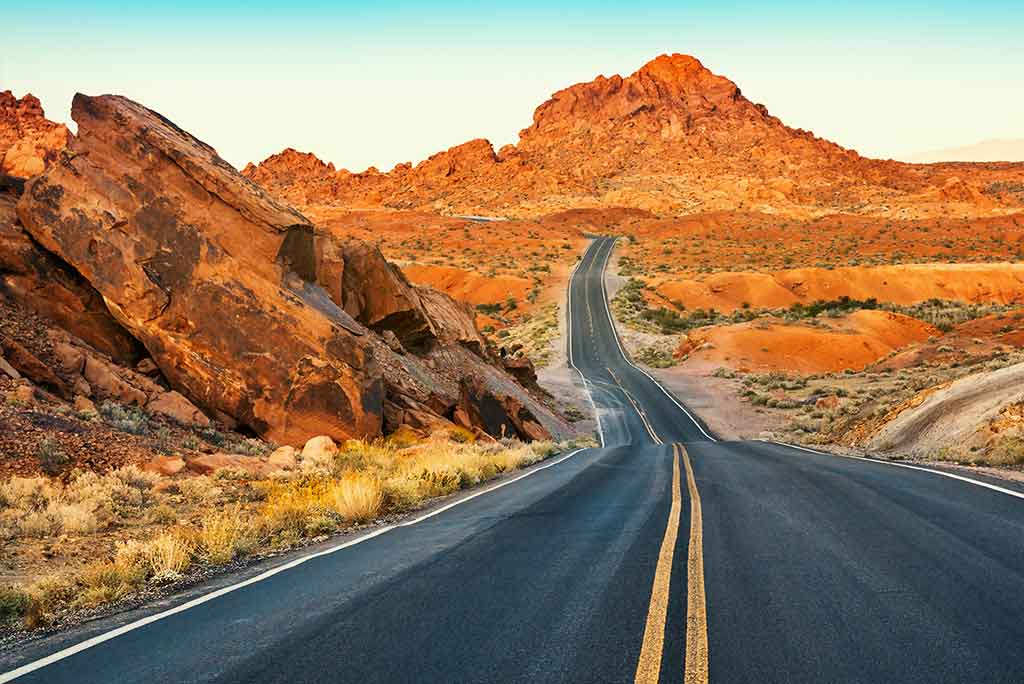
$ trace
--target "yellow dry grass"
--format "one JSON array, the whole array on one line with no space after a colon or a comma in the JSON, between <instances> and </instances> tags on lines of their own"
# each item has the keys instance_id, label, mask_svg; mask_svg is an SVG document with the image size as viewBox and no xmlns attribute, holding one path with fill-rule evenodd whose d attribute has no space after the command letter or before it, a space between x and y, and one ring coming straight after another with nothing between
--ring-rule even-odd
<instances>
[{"instance_id":1,"label":"yellow dry grass","mask_svg":"<svg viewBox=\"0 0 1024 684\"><path fill-rule=\"evenodd\" d=\"M289 547L304 538L336 532L350 525L369 522L385 514L414 509L433 497L444 496L533 463L577 444L541 442L526 445L515 441L482 443L466 435L441 434L417 442L405 436L389 440L347 442L335 453L289 475L260 478L250 476L243 488L250 496L231 501L232 486L202 476L174 480L174 495L152 489L160 477L131 466L103 475L79 472L66 484L44 478L16 478L0 483L0 534L10 537L54 537L61 534L89 535L100 530L117 530L129 520L144 521L154 530L146 540L128 539L118 542L111 558L96 561L70 576L45 577L31 586L11 588L24 626L44 625L51 614L66 607L90 607L122 599L148 584L179 579L195 565L219 566L262 549ZM199 507L210 510L189 520L186 511Z\"/></svg>"}]
</instances>

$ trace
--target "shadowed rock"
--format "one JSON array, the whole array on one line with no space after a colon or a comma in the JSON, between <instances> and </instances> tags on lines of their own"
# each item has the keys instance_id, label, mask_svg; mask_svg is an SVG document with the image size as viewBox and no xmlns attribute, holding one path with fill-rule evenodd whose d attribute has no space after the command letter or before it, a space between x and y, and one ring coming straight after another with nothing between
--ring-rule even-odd
<instances>
[{"instance_id":1,"label":"shadowed rock","mask_svg":"<svg viewBox=\"0 0 1024 684\"><path fill-rule=\"evenodd\" d=\"M355 240L340 240L314 227L300 212L279 203L221 159L214 150L155 112L121 96L75 97L72 112L79 130L62 162L28 183L17 208L19 219L36 243L60 258L99 292L113 317L144 346L171 387L208 414L227 418L281 443L301 443L314 434L342 439L380 435L387 405L392 429L409 421L446 423L458 403L467 424L485 428L491 417L491 399L515 411L505 430L528 438L548 436L533 416L538 412L554 426L557 420L488 358L469 309L441 293L414 287L374 247ZM480 390L469 396L459 390L470 377ZM474 397L488 406L473 409Z\"/></svg>"}]
</instances>

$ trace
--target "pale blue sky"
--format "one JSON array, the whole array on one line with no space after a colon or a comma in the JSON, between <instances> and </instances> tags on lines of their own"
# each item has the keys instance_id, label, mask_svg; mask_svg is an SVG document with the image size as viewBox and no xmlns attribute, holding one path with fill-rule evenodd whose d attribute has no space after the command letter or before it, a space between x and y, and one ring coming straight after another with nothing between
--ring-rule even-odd
<instances>
[{"instance_id":1,"label":"pale blue sky","mask_svg":"<svg viewBox=\"0 0 1024 684\"><path fill-rule=\"evenodd\" d=\"M474 137L487 137L499 148L530 123L533 109L557 89L604 74L628 74L661 52L693 53L711 69L736 81L746 94L791 125L804 128L869 155L886 157L998 138L1024 138L1024 2L1006 0L886 2L869 0L837 8L835 2L770 3L720 0L716 2L390 2L370 6L364 2L179 2L137 7L128 2L4 2L4 46L0 54L0 88L39 95L50 118L67 121L73 92L124 94L154 108L213 145L237 167L292 145L354 171L419 159Z\"/></svg>"}]
</instances>

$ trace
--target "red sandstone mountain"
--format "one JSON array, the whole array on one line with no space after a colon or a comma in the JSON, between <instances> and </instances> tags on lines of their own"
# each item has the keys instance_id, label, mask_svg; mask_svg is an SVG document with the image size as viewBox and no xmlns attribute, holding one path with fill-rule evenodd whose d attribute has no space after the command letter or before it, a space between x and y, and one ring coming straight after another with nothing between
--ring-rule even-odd
<instances>
[{"instance_id":1,"label":"red sandstone mountain","mask_svg":"<svg viewBox=\"0 0 1024 684\"><path fill-rule=\"evenodd\" d=\"M47 165L56 159L58 154L68 143L69 133L66 127L46 119L40 101L29 93L19 100L9 91L0 91L0 173L23 178L29 178L43 172Z\"/></svg>"},{"instance_id":2,"label":"red sandstone mountain","mask_svg":"<svg viewBox=\"0 0 1024 684\"><path fill-rule=\"evenodd\" d=\"M951 201L968 213L1004 212L1024 206L1023 194L1013 191L1024 179L1024 164L979 167L921 166L868 159L805 131L789 127L743 96L735 83L708 70L695 58L679 54L658 57L628 77L603 77L559 91L535 110L533 124L521 132L519 142L495 153L489 141L476 139L435 155L417 165L401 164L388 173L336 171L312 155L288 150L244 171L277 195L304 205L327 204L354 208L375 207L428 209L445 213L483 213L529 216L570 208L628 206L668 215L737 208L805 216L842 211L908 216L948 210Z\"/></svg>"}]
</instances>

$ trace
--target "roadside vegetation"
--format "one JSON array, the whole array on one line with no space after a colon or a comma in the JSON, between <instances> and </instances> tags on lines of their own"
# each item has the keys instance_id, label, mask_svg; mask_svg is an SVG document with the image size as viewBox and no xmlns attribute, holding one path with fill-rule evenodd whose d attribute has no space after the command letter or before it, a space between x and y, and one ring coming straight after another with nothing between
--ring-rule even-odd
<instances>
[{"instance_id":1,"label":"roadside vegetation","mask_svg":"<svg viewBox=\"0 0 1024 684\"><path fill-rule=\"evenodd\" d=\"M0 580L0 624L9 629L42 627L63 616L142 596L172 584L200 578L220 566L272 551L279 551L363 524L413 510L430 500L474 486L578 445L574 443L477 442L469 432L441 433L422 441L401 432L384 441L348 441L339 448L323 437L289 467L263 475L225 467L209 475L165 477L130 465L102 474L80 470L63 477L14 477L0 482L0 545L18 547L19 582Z\"/></svg>"},{"instance_id":2,"label":"roadside vegetation","mask_svg":"<svg viewBox=\"0 0 1024 684\"><path fill-rule=\"evenodd\" d=\"M808 303L797 302L787 308L755 309L746 303L730 314L722 313L712 308L688 310L681 302L675 301L653 306L650 301L661 297L640 278L630 278L612 300L617 319L638 330L666 335L684 333L691 330L712 325L725 325L745 322L765 317L794 322L800 321L809 322L819 318L837 318L859 310L883 310L908 316L933 325L943 332L948 332L958 324L992 315L1004 314L1017 309L1017 305L976 304L934 299L911 305L900 305L879 302L875 297L862 300L845 296L832 300L819 300Z\"/></svg>"},{"instance_id":3,"label":"roadside vegetation","mask_svg":"<svg viewBox=\"0 0 1024 684\"><path fill-rule=\"evenodd\" d=\"M932 343L939 355L905 367L894 367L883 361L863 371L804 375L779 371L753 372L721 367L710 373L713 377L730 381L739 399L750 404L754 412L774 414L782 418L782 427L775 437L788 441L812 445L855 446L904 409L935 389L972 374L996 370L1024 362L1024 349L999 348L972 356L938 343ZM1005 408L997 429L989 441L967 444L952 444L931 454L932 459L971 465L1015 466L1024 464L1024 411L1012 405Z\"/></svg>"},{"instance_id":4,"label":"roadside vegetation","mask_svg":"<svg viewBox=\"0 0 1024 684\"><path fill-rule=\"evenodd\" d=\"M539 368L545 367L550 363L555 351L554 344L559 332L559 305L550 304L524 315L517 324L496 331L485 329L485 334L492 338L497 346L523 353Z\"/></svg>"}]
</instances>

